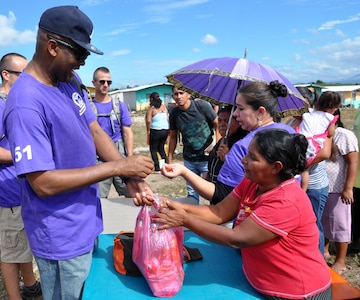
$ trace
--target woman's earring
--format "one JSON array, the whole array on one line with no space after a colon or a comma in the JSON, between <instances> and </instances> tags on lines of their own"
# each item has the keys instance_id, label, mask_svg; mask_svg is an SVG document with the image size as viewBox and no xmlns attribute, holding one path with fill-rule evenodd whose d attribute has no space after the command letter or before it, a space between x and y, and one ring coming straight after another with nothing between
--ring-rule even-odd
<instances>
[{"instance_id":1,"label":"woman's earring","mask_svg":"<svg viewBox=\"0 0 360 300\"><path fill-rule=\"evenodd\" d=\"M260 121L259 119L257 124L260 128L261 127L263 123L262 123L261 119Z\"/></svg>"}]
</instances>

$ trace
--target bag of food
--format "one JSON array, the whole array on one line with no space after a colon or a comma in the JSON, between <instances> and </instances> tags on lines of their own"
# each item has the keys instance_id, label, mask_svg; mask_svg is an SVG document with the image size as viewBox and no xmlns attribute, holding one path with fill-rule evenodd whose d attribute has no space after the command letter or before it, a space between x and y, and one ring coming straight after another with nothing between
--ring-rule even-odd
<instances>
[{"instance_id":1,"label":"bag of food","mask_svg":"<svg viewBox=\"0 0 360 300\"><path fill-rule=\"evenodd\" d=\"M137 217L134 235L133 255L133 260L145 278L154 296L161 297L171 297L178 293L182 286L184 278L183 259L183 243L184 233L182 227L170 228L171 229L157 230L160 224L151 220L156 213L157 209L153 206L143 206L140 211ZM160 202L155 202L157 208Z\"/></svg>"}]
</instances>

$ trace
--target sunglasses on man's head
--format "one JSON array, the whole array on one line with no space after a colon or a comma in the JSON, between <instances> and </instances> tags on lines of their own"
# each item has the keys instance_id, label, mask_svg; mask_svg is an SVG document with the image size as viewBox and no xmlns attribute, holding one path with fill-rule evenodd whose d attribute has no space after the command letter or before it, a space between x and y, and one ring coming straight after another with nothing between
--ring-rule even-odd
<instances>
[{"instance_id":1,"label":"sunglasses on man's head","mask_svg":"<svg viewBox=\"0 0 360 300\"><path fill-rule=\"evenodd\" d=\"M5 69L4 70L11 74L13 74L17 76L19 76L22 72L21 71L17 71Z\"/></svg>"},{"instance_id":2,"label":"sunglasses on man's head","mask_svg":"<svg viewBox=\"0 0 360 300\"><path fill-rule=\"evenodd\" d=\"M98 82L102 85L106 84L105 83L105 82L110 86L112 84L112 80L99 80Z\"/></svg>"},{"instance_id":3,"label":"sunglasses on man's head","mask_svg":"<svg viewBox=\"0 0 360 300\"><path fill-rule=\"evenodd\" d=\"M58 43L71 49L75 57L78 62L84 62L86 59L90 54L90 52L84 49L80 48L79 48L64 41L60 39L54 37L48 34L47 36L49 40L52 40Z\"/></svg>"}]
</instances>

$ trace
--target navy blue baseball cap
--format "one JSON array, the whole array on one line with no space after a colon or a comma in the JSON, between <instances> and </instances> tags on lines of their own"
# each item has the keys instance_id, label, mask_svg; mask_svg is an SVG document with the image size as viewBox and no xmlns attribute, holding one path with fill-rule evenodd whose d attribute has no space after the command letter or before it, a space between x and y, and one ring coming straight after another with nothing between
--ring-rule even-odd
<instances>
[{"instance_id":1,"label":"navy blue baseball cap","mask_svg":"<svg viewBox=\"0 0 360 300\"><path fill-rule=\"evenodd\" d=\"M89 17L82 12L77 6L60 6L47 9L42 15L39 22L39 28L43 29L52 33L54 33L70 39L78 45L83 48L94 53L102 55L104 53L98 49L98 48L91 44L91 37L93 29L93 24Z\"/></svg>"}]
</instances>

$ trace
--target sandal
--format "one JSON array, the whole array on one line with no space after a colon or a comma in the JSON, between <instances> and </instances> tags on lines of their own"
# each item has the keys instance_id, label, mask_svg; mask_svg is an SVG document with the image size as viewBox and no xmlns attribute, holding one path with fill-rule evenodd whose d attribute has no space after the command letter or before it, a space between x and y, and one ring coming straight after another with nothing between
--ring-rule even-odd
<instances>
[{"instance_id":1,"label":"sandal","mask_svg":"<svg viewBox=\"0 0 360 300\"><path fill-rule=\"evenodd\" d=\"M332 258L333 257L329 254L324 254L324 258L328 263Z\"/></svg>"},{"instance_id":2,"label":"sandal","mask_svg":"<svg viewBox=\"0 0 360 300\"><path fill-rule=\"evenodd\" d=\"M344 268L343 268L332 267L332 269L340 275L341 275L345 272L352 269L352 267L348 265Z\"/></svg>"}]
</instances>

